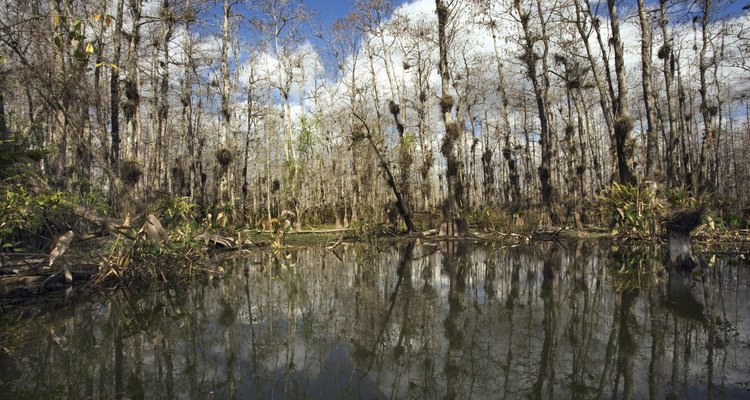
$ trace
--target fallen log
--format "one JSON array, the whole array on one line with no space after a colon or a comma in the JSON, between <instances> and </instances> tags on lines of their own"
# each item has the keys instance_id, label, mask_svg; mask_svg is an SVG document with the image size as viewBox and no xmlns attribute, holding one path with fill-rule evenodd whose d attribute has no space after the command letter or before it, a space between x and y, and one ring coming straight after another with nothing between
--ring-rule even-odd
<instances>
[{"instance_id":1,"label":"fallen log","mask_svg":"<svg viewBox=\"0 0 750 400\"><path fill-rule=\"evenodd\" d=\"M32 294L36 294L50 290L64 287L70 285L63 273L58 272L31 274L21 274L0 276L0 289L1 287L0 297L7 298L23 293ZM77 270L73 269L70 273L73 280L81 282L87 281L99 271L92 270Z\"/></svg>"},{"instance_id":2,"label":"fallen log","mask_svg":"<svg viewBox=\"0 0 750 400\"><path fill-rule=\"evenodd\" d=\"M344 233L352 231L350 228L334 228L332 229L309 230L298 230L300 231L291 230L285 233L285 235L296 234L317 234L340 233Z\"/></svg>"}]
</instances>

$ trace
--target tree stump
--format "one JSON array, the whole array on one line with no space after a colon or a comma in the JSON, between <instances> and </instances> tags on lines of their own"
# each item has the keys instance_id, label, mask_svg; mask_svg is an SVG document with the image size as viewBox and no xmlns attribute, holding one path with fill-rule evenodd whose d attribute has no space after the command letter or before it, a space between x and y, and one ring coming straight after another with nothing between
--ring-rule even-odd
<instances>
[{"instance_id":1,"label":"tree stump","mask_svg":"<svg viewBox=\"0 0 750 400\"><path fill-rule=\"evenodd\" d=\"M664 220L667 234L667 243L668 255L666 264L667 270L676 269L684 271L691 271L699 264L692 252L690 234L701 222L702 216L704 209L700 208L695 210L676 210Z\"/></svg>"}]
</instances>

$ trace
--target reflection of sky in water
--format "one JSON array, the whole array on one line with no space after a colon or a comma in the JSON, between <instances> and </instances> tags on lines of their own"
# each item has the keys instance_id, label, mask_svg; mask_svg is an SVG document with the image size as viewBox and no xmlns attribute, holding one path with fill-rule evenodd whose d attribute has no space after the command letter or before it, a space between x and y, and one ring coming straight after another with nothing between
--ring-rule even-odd
<instances>
[{"instance_id":1,"label":"reflection of sky in water","mask_svg":"<svg viewBox=\"0 0 750 400\"><path fill-rule=\"evenodd\" d=\"M130 302L118 293L103 301L84 303L60 314L22 322L19 335L0 335L1 355L0 398L115 398L118 390L127 398L287 398L443 398L452 393L462 398L593 398L632 393L633 398L663 397L672 394L679 398L750 399L750 269L720 262L706 272L706 284L693 293L710 314L713 332L701 321L679 315L679 306L666 308L667 291L659 253L632 254L643 268L644 288L634 293L632 304L614 289L621 265L595 246L565 249L546 244L533 248L504 249L478 245L456 250L457 254L443 254L433 245L417 245L405 260L406 245L376 250L360 246L344 249L340 260L327 251L311 249L293 253L294 268L259 268L272 265L273 254L253 254L254 260L235 260L225 267L227 275L221 280L129 294ZM401 278L396 272L400 264L406 266Z\"/></svg>"},{"instance_id":2,"label":"reflection of sky in water","mask_svg":"<svg viewBox=\"0 0 750 400\"><path fill-rule=\"evenodd\" d=\"M326 358L320 361L320 370L301 370L307 363L301 358L290 368L284 366L274 369L269 369L260 379L242 379L239 383L234 397L227 386L214 391L213 396L220 399L233 397L244 399L256 398L263 399L297 398L306 399L328 399L345 398L368 399L380 399L385 397L368 376L361 377L356 374L349 355L350 349L340 344L331 347ZM253 367L246 359L239 364L239 369L252 375Z\"/></svg>"}]
</instances>

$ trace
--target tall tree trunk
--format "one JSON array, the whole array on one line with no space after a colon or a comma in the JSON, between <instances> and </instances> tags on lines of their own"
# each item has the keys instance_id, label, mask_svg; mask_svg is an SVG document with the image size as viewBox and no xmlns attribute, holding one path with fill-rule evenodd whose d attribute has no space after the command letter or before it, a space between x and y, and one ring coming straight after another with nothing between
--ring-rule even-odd
<instances>
[{"instance_id":1,"label":"tall tree trunk","mask_svg":"<svg viewBox=\"0 0 750 400\"><path fill-rule=\"evenodd\" d=\"M355 113L352 114L361 122L361 129L365 129L364 137L370 145L377 158L386 178L386 182L391 190L396 200L396 206L399 214L402 218L406 226L408 232L414 232L415 228L411 216L410 210L408 204L406 203L390 167L388 161L383 153L378 147L374 140L371 129L364 119Z\"/></svg>"},{"instance_id":2,"label":"tall tree trunk","mask_svg":"<svg viewBox=\"0 0 750 400\"><path fill-rule=\"evenodd\" d=\"M162 47L162 59L159 63L161 70L158 99L156 139L156 160L154 172L156 187L162 190L166 189L165 184L169 184L169 172L167 155L170 149L169 143L171 138L168 134L169 130L169 110L170 50L170 43L174 29L174 23L176 19L175 11L169 0L164 0L162 7L162 22L160 43Z\"/></svg>"},{"instance_id":3,"label":"tall tree trunk","mask_svg":"<svg viewBox=\"0 0 750 400\"><path fill-rule=\"evenodd\" d=\"M605 45L605 41L601 31L601 18L592 10L589 2L584 2L586 6L586 10L595 33L601 56L606 84L609 96L606 96L609 100L607 104L613 108L607 113L605 113L605 122L608 117L610 121L609 132L610 136L609 147L609 158L612 171L617 169L616 143L615 134L616 105L614 103L616 96L614 88L614 81L610 65L609 51L608 53L609 46ZM596 67L599 63L592 61L592 67L596 72ZM583 43L589 43L586 38ZM600 90L600 95L603 96L603 91ZM610 171L605 172L608 176Z\"/></svg>"},{"instance_id":4,"label":"tall tree trunk","mask_svg":"<svg viewBox=\"0 0 750 400\"><path fill-rule=\"evenodd\" d=\"M613 99L613 103L615 110L615 141L618 171L619 181L623 183L637 184L637 180L633 172L634 143L630 136L633 126L633 122L630 116L629 112L627 92L627 81L624 60L624 48L620 33L618 10L616 4L618 0L607 0L608 7L612 32L612 41L614 52L615 66L615 70L617 81L617 95Z\"/></svg>"},{"instance_id":5,"label":"tall tree trunk","mask_svg":"<svg viewBox=\"0 0 750 400\"><path fill-rule=\"evenodd\" d=\"M286 172L289 187L286 193L288 205L294 207L296 215L297 228L301 228L301 211L299 198L300 174L301 170L294 143L291 109L290 91L294 78L292 61L288 57L282 49L279 42L283 31L289 21L285 17L276 15L271 15L274 21L274 53L280 68L283 69L283 73L278 73L278 79L276 83L281 101L283 127L286 139L284 148L285 152Z\"/></svg>"},{"instance_id":6,"label":"tall tree trunk","mask_svg":"<svg viewBox=\"0 0 750 400\"><path fill-rule=\"evenodd\" d=\"M351 222L359 221L359 210L361 202L360 169L359 144L361 141L355 137L356 130L353 113L357 103L356 98L357 77L356 73L356 64L357 60L355 56L352 65L348 92L349 96L349 104L351 111L347 119L347 128L352 138L351 155L351 175L350 180L352 189L351 212Z\"/></svg>"},{"instance_id":7,"label":"tall tree trunk","mask_svg":"<svg viewBox=\"0 0 750 400\"><path fill-rule=\"evenodd\" d=\"M110 161L113 171L119 175L120 151L120 123L119 119L120 103L120 92L119 75L121 51L121 40L122 36L124 0L118 0L115 23L115 30L113 34L113 55L112 62L114 66L109 69L111 69L110 80L110 113L111 135L111 144Z\"/></svg>"},{"instance_id":8,"label":"tall tree trunk","mask_svg":"<svg viewBox=\"0 0 750 400\"><path fill-rule=\"evenodd\" d=\"M108 153L111 149L108 145L107 130L108 113L106 111L105 99L103 99L101 79L104 68L94 67L94 94L93 105L96 110L95 115L88 115L81 111L82 119L88 122L89 130L84 132L84 139L85 145L80 145L78 150L81 158L79 165L79 190L83 193L90 190L91 170L91 156L87 153L91 149L92 137L95 132L103 142L101 147L104 159L112 161ZM98 30L96 40L96 48L99 50L96 55L95 66L100 66L103 64L104 42L104 33L107 26L107 18L102 16L98 22ZM114 187L114 182L111 182L110 192L111 194Z\"/></svg>"},{"instance_id":9,"label":"tall tree trunk","mask_svg":"<svg viewBox=\"0 0 750 400\"><path fill-rule=\"evenodd\" d=\"M411 213L408 201L408 196L403 193L403 186L396 181L384 152L380 150L374 140L373 134L369 126L365 123L364 119L360 117L355 113L354 116L360 121L367 132L366 137L376 157L381 168L385 174L386 182L396 199L396 207L406 226L408 231L411 232L415 230L411 217ZM377 85L373 85L373 99L375 111L375 130L380 138L384 130L382 123L382 115L380 105L380 90ZM405 127L401 124L399 117L400 111L399 107L395 102L389 101L389 110L394 117L402 139L402 143L404 143L403 136ZM366 50L368 53L370 73L374 80L377 78L377 73L374 61L374 49L368 44ZM406 148L402 148L399 154L399 163L410 164L405 152ZM402 176L406 182L406 177Z\"/></svg>"},{"instance_id":10,"label":"tall tree trunk","mask_svg":"<svg viewBox=\"0 0 750 400\"><path fill-rule=\"evenodd\" d=\"M139 53L141 14L143 0L129 0L129 7L132 23L132 30L129 34L127 65L127 77L125 81L125 104L123 104L123 112L127 125L127 129L124 150L124 156L132 161L137 161L139 156L139 149L142 132L140 104L141 81L138 63L140 59Z\"/></svg>"},{"instance_id":11,"label":"tall tree trunk","mask_svg":"<svg viewBox=\"0 0 750 400\"><path fill-rule=\"evenodd\" d=\"M681 159L681 164L684 184L686 189L691 192L694 188L693 175L693 170L691 154L688 143L690 132L689 125L692 118L691 106L687 102L686 88L682 77L679 56L679 52L675 57L674 63L677 74L677 81L678 103L679 116L678 120L679 128L679 147Z\"/></svg>"},{"instance_id":12,"label":"tall tree trunk","mask_svg":"<svg viewBox=\"0 0 750 400\"><path fill-rule=\"evenodd\" d=\"M405 137L405 128L400 119L400 106L391 99L389 102L389 110L394 119L399 137L399 181L400 191L404 201L407 205L410 204L410 181L409 183L412 159L411 150L412 142L409 137Z\"/></svg>"},{"instance_id":13,"label":"tall tree trunk","mask_svg":"<svg viewBox=\"0 0 750 400\"><path fill-rule=\"evenodd\" d=\"M253 92L254 80L254 70L251 68L249 72L249 76L247 92L247 130L245 140L242 173L242 193L243 215L246 219L249 214L248 208L250 204L249 191L249 170L250 146L251 140L255 133L256 127L253 104L255 100Z\"/></svg>"},{"instance_id":14,"label":"tall tree trunk","mask_svg":"<svg viewBox=\"0 0 750 400\"><path fill-rule=\"evenodd\" d=\"M717 61L713 61L713 77L716 88L716 104L713 108L709 107L709 114L712 116L717 115L714 143L713 161L708 178L709 182L712 182L712 188L717 191L727 193L722 190L722 185L726 180L719 179L728 175L720 175L720 171L723 165L722 161L727 158L721 156L722 146L722 133L726 131L731 131L731 128L724 127L724 102L723 97L725 94L720 83L720 63ZM715 50L714 60L721 60L725 59L725 55L727 30L726 26L723 26L720 47ZM735 157L728 155L729 158L736 159Z\"/></svg>"},{"instance_id":15,"label":"tall tree trunk","mask_svg":"<svg viewBox=\"0 0 750 400\"><path fill-rule=\"evenodd\" d=\"M512 132L509 115L509 104L510 104L505 86L505 77L504 68L497 43L496 26L496 22L491 20L490 25L493 41L493 47L498 77L498 88L500 92L500 98L502 105L503 137L504 141L503 145L502 154L507 163L511 192L510 200L512 204L519 204L521 199L520 184L520 179L516 160L513 153L513 146L516 144L511 141ZM485 155L491 158L491 152L488 145L482 158L484 162ZM488 195L492 195L491 191Z\"/></svg>"},{"instance_id":16,"label":"tall tree trunk","mask_svg":"<svg viewBox=\"0 0 750 400\"><path fill-rule=\"evenodd\" d=\"M574 3L576 10L576 27L582 42L586 51L586 55L590 65L595 85L599 95L599 104L607 128L608 136L611 139L614 135L614 125L612 112L609 100L611 97L612 91L611 87L605 87L605 82L602 81L599 65L589 42L591 35L590 27L587 22L588 20L584 15L590 15L590 10L586 11L581 7L580 1L575 1ZM609 65L606 61L604 64L606 78L610 78ZM599 22L592 22L598 38L600 36L598 28ZM603 59L607 60L606 52L603 52Z\"/></svg>"},{"instance_id":17,"label":"tall tree trunk","mask_svg":"<svg viewBox=\"0 0 750 400\"><path fill-rule=\"evenodd\" d=\"M3 94L6 90L4 86L5 80L4 76L0 76L0 141L8 140L10 138L10 134L6 120L5 103L5 99Z\"/></svg>"},{"instance_id":18,"label":"tall tree trunk","mask_svg":"<svg viewBox=\"0 0 750 400\"><path fill-rule=\"evenodd\" d=\"M679 137L677 130L679 126L675 120L674 103L672 89L672 83L675 71L674 66L675 60L672 46L672 42L668 35L667 26L668 28L667 9L667 0L660 0L659 17L659 24L661 28L662 40L662 45L657 54L662 61L665 90L665 96L667 107L667 115L669 130L665 146L667 151L666 158L666 172L667 184L670 188L676 185L676 169L679 164L676 158L679 153L678 149Z\"/></svg>"},{"instance_id":19,"label":"tall tree trunk","mask_svg":"<svg viewBox=\"0 0 750 400\"><path fill-rule=\"evenodd\" d=\"M429 107L427 103L428 99L427 94L427 85L429 70L425 65L421 47L419 47L416 60L417 68L417 74L416 74L418 94L418 100L416 108L418 128L419 141L422 158L422 164L420 168L422 203L423 209L429 209L433 204L432 186L434 178L433 175L433 156L432 139L428 122L428 113Z\"/></svg>"},{"instance_id":20,"label":"tall tree trunk","mask_svg":"<svg viewBox=\"0 0 750 400\"><path fill-rule=\"evenodd\" d=\"M232 223L238 219L234 205L234 177L232 164L235 157L235 146L234 139L230 134L231 115L230 104L230 89L231 85L228 62L229 40L229 20L231 11L231 7L228 0L223 0L223 12L220 63L221 85L221 94L220 147L220 151L223 156L218 156L218 160L220 165L220 181L219 186L220 190L220 198L218 203L220 207L230 205L231 214L228 216Z\"/></svg>"},{"instance_id":21,"label":"tall tree trunk","mask_svg":"<svg viewBox=\"0 0 750 400\"><path fill-rule=\"evenodd\" d=\"M655 113L654 102L654 96L652 86L652 23L649 11L645 6L644 0L638 0L638 12L641 29L641 51L642 85L644 105L647 123L646 152L646 159L645 174L649 179L655 173L658 168L658 144L657 133L660 127L658 114Z\"/></svg>"},{"instance_id":22,"label":"tall tree trunk","mask_svg":"<svg viewBox=\"0 0 750 400\"><path fill-rule=\"evenodd\" d=\"M193 120L194 109L193 100L193 84L195 69L196 68L193 57L193 40L191 30L194 15L186 14L192 12L190 0L185 0L185 9L186 15L184 16L185 30L184 36L185 40L183 46L184 51L183 80L183 85L181 97L182 111L182 123L184 131L184 142L187 147L188 163L187 186L187 195L191 202L196 202L196 192L199 184L197 170L197 165L198 161L195 154L196 142L195 132Z\"/></svg>"},{"instance_id":23,"label":"tall tree trunk","mask_svg":"<svg viewBox=\"0 0 750 400\"><path fill-rule=\"evenodd\" d=\"M700 108L703 121L703 138L699 157L697 191L698 196L704 192L714 189L710 176L712 160L714 140L714 129L712 125L712 120L713 116L718 110L717 106L709 103L708 98L707 70L710 66L707 57L707 52L709 45L709 28L708 26L712 4L712 0L703 0L702 5L701 30L702 36L701 46L699 56L699 72L700 86L699 90L701 102Z\"/></svg>"},{"instance_id":24,"label":"tall tree trunk","mask_svg":"<svg viewBox=\"0 0 750 400\"><path fill-rule=\"evenodd\" d=\"M441 94L440 105L444 124L446 132L441 147L441 153L446 159L446 173L447 193L442 206L443 220L440 231L441 235L454 236L466 235L468 228L467 224L460 214L459 204L463 184L458 176L459 164L455 151L455 143L460 140L462 130L459 123L455 121L453 116L454 100L450 93L449 81L450 75L448 60L448 39L446 31L451 12L443 0L436 0L436 7L438 18L439 73L441 78Z\"/></svg>"},{"instance_id":25,"label":"tall tree trunk","mask_svg":"<svg viewBox=\"0 0 750 400\"><path fill-rule=\"evenodd\" d=\"M527 76L531 83L534 92L540 127L540 133L541 161L538 170L542 203L548 210L552 219L556 219L553 210L553 192L551 164L552 154L552 138L549 120L549 108L547 94L546 96L549 80L545 70L540 82L537 69L537 55L534 51L534 46L540 36L535 34L531 30L530 22L531 12L522 8L521 2L514 2L515 6L523 32L523 60Z\"/></svg>"},{"instance_id":26,"label":"tall tree trunk","mask_svg":"<svg viewBox=\"0 0 750 400\"><path fill-rule=\"evenodd\" d=\"M55 109L50 122L50 143L57 143L57 153L54 158L53 167L54 167L52 181L54 186L60 187L64 187L67 174L68 156L68 122L67 113L69 106L71 96L63 96L59 103ZM65 82L69 77L70 69L68 57L66 55L70 52L68 40L61 40L61 51L55 53L54 57L53 82L59 82L61 86L52 91L58 93L65 90ZM63 38L67 38L69 29L67 19L59 18L59 24L53 25L53 30ZM63 10L61 1L49 0L50 8L58 15L68 15L67 10Z\"/></svg>"}]
</instances>

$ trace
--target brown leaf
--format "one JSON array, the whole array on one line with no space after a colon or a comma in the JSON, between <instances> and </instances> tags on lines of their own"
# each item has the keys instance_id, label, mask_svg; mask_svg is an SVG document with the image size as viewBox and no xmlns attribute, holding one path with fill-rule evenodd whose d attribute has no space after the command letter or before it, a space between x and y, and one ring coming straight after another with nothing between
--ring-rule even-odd
<instances>
[{"instance_id":1,"label":"brown leaf","mask_svg":"<svg viewBox=\"0 0 750 400\"><path fill-rule=\"evenodd\" d=\"M168 234L159 221L153 214L149 214L146 218L146 220L142 228L139 232L139 234L144 234L151 239L157 242L163 242L168 240Z\"/></svg>"},{"instance_id":2,"label":"brown leaf","mask_svg":"<svg viewBox=\"0 0 750 400\"><path fill-rule=\"evenodd\" d=\"M232 248L236 248L237 246L234 238L222 236L215 233L204 232L192 238L197 241L202 241L206 245L211 244L216 247Z\"/></svg>"}]
</instances>

